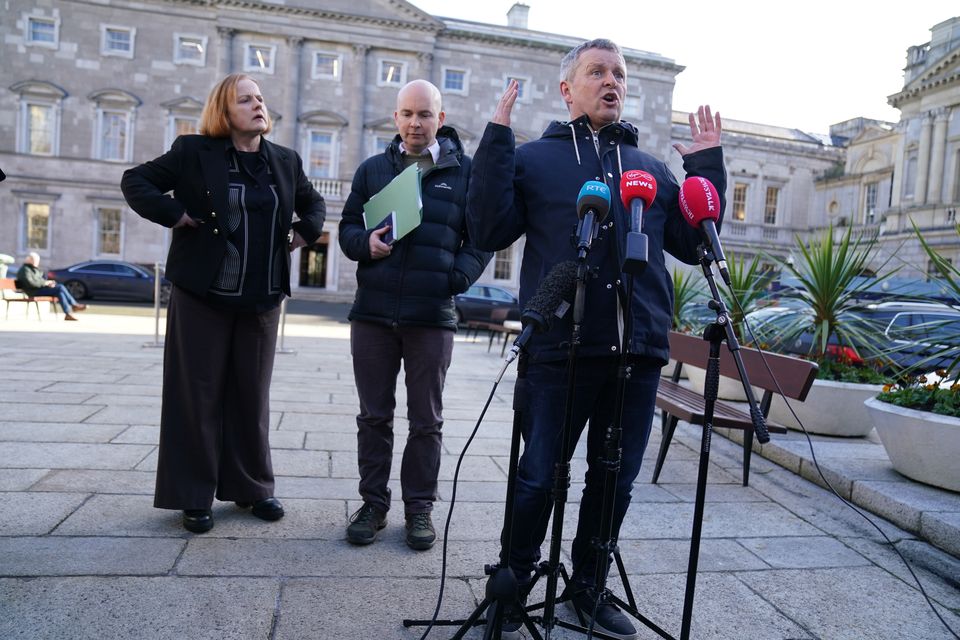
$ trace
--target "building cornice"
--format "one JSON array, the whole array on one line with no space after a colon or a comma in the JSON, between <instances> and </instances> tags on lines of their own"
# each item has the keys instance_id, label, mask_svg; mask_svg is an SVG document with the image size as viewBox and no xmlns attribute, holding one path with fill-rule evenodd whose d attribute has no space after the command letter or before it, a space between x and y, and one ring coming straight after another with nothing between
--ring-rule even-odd
<instances>
[{"instance_id":1,"label":"building cornice","mask_svg":"<svg viewBox=\"0 0 960 640\"><path fill-rule=\"evenodd\" d=\"M960 47L947 55L898 93L888 96L888 104L895 108L900 108L901 105L926 93L960 83L960 66L955 67L952 72L947 73L949 68L960 63Z\"/></svg>"},{"instance_id":2,"label":"building cornice","mask_svg":"<svg viewBox=\"0 0 960 640\"><path fill-rule=\"evenodd\" d=\"M405 2L390 1L390 5L410 16L410 20L392 16L377 16L346 13L315 7L281 4L256 0L168 0L177 3L214 8L218 7L251 11L260 11L279 15L308 17L323 20L329 20L345 23L379 26L426 32L435 34L443 30L443 23L429 15L421 12Z\"/></svg>"}]
</instances>

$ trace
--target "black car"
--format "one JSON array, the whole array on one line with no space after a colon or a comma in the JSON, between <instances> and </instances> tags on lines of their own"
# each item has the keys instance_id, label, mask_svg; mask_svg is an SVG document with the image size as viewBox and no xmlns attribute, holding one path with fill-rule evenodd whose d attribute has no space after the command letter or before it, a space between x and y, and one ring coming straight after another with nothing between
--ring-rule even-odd
<instances>
[{"instance_id":1,"label":"black car","mask_svg":"<svg viewBox=\"0 0 960 640\"><path fill-rule=\"evenodd\" d=\"M76 299L125 300L154 302L154 271L138 264L113 260L97 260L79 263L65 268L48 271L48 276L65 286ZM165 304L169 297L171 283L162 277L160 293L161 303Z\"/></svg>"},{"instance_id":2,"label":"black car","mask_svg":"<svg viewBox=\"0 0 960 640\"><path fill-rule=\"evenodd\" d=\"M458 322L462 324L468 322L486 322L501 323L505 320L520 320L520 312L518 300L512 293L499 287L482 284L475 284L465 292L454 297Z\"/></svg>"},{"instance_id":3,"label":"black car","mask_svg":"<svg viewBox=\"0 0 960 640\"><path fill-rule=\"evenodd\" d=\"M949 366L960 354L960 308L938 303L900 302L881 302L862 306L855 311L858 322L872 327L884 336L883 344L855 345L861 356L868 357L874 355L893 362L896 368L903 369L915 366L922 371L932 371ZM775 343L777 336L782 335L796 317L789 308L772 307L749 313L747 318L761 342ZM806 332L787 344L781 344L779 350L789 353L804 355L813 352L812 333ZM843 356L852 360L858 359L851 348L828 342L826 353Z\"/></svg>"}]
</instances>

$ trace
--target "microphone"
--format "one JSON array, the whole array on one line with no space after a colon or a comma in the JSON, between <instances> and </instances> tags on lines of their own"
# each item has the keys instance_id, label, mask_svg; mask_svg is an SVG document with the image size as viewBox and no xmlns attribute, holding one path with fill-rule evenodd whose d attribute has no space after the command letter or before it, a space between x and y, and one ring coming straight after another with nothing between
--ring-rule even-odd
<instances>
[{"instance_id":1,"label":"microphone","mask_svg":"<svg viewBox=\"0 0 960 640\"><path fill-rule=\"evenodd\" d=\"M569 306L567 299L572 297L575 292L578 264L573 261L564 261L553 266L541 282L535 294L531 297L521 315L521 321L524 328L514 343L507 358L507 364L513 361L535 332L540 333L548 331L555 317L562 317Z\"/></svg>"},{"instance_id":2,"label":"microphone","mask_svg":"<svg viewBox=\"0 0 960 640\"><path fill-rule=\"evenodd\" d=\"M685 219L690 225L700 230L706 241L706 245L714 257L723 280L730 287L731 283L726 261L715 224L720 214L720 202L717 190L709 180L701 177L690 177L685 180L681 186L679 203Z\"/></svg>"},{"instance_id":3,"label":"microphone","mask_svg":"<svg viewBox=\"0 0 960 640\"><path fill-rule=\"evenodd\" d=\"M577 231L578 237L577 249L580 259L584 258L590 249L593 237L596 235L597 227L605 218L610 208L610 190L604 183L597 181L587 181L580 190L577 201L577 210L580 220Z\"/></svg>"},{"instance_id":4,"label":"microphone","mask_svg":"<svg viewBox=\"0 0 960 640\"><path fill-rule=\"evenodd\" d=\"M621 271L634 275L640 275L644 270L648 261L648 243L647 236L642 233L642 212L651 206L656 196L657 187L655 178L649 173L638 170L631 170L621 174L620 189L621 199L625 207L630 210L630 229L626 238L626 251Z\"/></svg>"}]
</instances>

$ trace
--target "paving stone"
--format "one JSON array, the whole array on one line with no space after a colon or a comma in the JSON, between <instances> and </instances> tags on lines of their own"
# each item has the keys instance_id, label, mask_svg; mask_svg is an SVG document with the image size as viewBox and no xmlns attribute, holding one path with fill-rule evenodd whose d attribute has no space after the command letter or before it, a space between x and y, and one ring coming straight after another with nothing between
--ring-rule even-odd
<instances>
[{"instance_id":1,"label":"paving stone","mask_svg":"<svg viewBox=\"0 0 960 640\"><path fill-rule=\"evenodd\" d=\"M924 539L932 542L942 549L960 558L960 512L926 512L922 515L919 532Z\"/></svg>"},{"instance_id":2,"label":"paving stone","mask_svg":"<svg viewBox=\"0 0 960 640\"><path fill-rule=\"evenodd\" d=\"M943 491L917 483L907 482L890 483L858 482L854 488L853 501L874 513L883 513L890 520L911 532L919 532L921 518L925 512L960 512L960 494Z\"/></svg>"},{"instance_id":3,"label":"paving stone","mask_svg":"<svg viewBox=\"0 0 960 640\"><path fill-rule=\"evenodd\" d=\"M690 540L620 540L619 546L623 562L629 575L656 573L681 573L687 570L690 551ZM736 541L728 539L707 539L701 540L698 567L699 572L739 571L767 569L771 566ZM611 577L616 571L615 565L611 570Z\"/></svg>"},{"instance_id":4,"label":"paving stone","mask_svg":"<svg viewBox=\"0 0 960 640\"><path fill-rule=\"evenodd\" d=\"M744 487L740 484L712 484L708 482L705 493L705 503L718 502L757 502L768 501L767 497L751 487ZM696 501L696 484L683 483L663 484L662 489L670 494L683 501L692 502ZM636 493L636 484L634 490Z\"/></svg>"},{"instance_id":5,"label":"paving stone","mask_svg":"<svg viewBox=\"0 0 960 640\"><path fill-rule=\"evenodd\" d=\"M314 451L278 449L270 451L275 475L319 477L330 477L330 454L324 451Z\"/></svg>"},{"instance_id":6,"label":"paving stone","mask_svg":"<svg viewBox=\"0 0 960 640\"><path fill-rule=\"evenodd\" d=\"M159 425L153 426L135 425L123 429L111 442L115 443L134 444L142 444L159 445L160 430Z\"/></svg>"},{"instance_id":7,"label":"paving stone","mask_svg":"<svg viewBox=\"0 0 960 640\"><path fill-rule=\"evenodd\" d=\"M11 442L71 442L104 443L111 441L125 427L114 425L104 425L88 423L76 423L72 424L39 422L21 423L2 422L0 426L0 441Z\"/></svg>"},{"instance_id":8,"label":"paving stone","mask_svg":"<svg viewBox=\"0 0 960 640\"><path fill-rule=\"evenodd\" d=\"M918 591L901 588L902 582L885 571L875 567L856 567L847 569L784 570L738 574L739 578L781 611L817 637L839 640L861 640L865 638L922 638L931 640L949 637L947 631L928 608ZM948 612L941 612L952 626L959 629L960 618Z\"/></svg>"},{"instance_id":9,"label":"paving stone","mask_svg":"<svg viewBox=\"0 0 960 640\"><path fill-rule=\"evenodd\" d=\"M3 501L5 518L0 519L0 536L37 535L48 533L77 508L88 498L85 493L7 492L0 495Z\"/></svg>"},{"instance_id":10,"label":"paving stone","mask_svg":"<svg viewBox=\"0 0 960 640\"><path fill-rule=\"evenodd\" d=\"M0 459L9 468L51 468L124 469L132 468L144 458L154 447L135 445L68 443L42 443L0 442Z\"/></svg>"},{"instance_id":11,"label":"paving stone","mask_svg":"<svg viewBox=\"0 0 960 640\"><path fill-rule=\"evenodd\" d=\"M0 616L0 636L8 640L34 640L40 638L70 638L74 640L100 640L104 638L142 638L147 629L152 640L182 640L185 629L190 629L190 637L207 640L265 638L269 636L279 592L279 581L275 579L154 577L0 578L0 597L5 615Z\"/></svg>"},{"instance_id":12,"label":"paving stone","mask_svg":"<svg viewBox=\"0 0 960 640\"><path fill-rule=\"evenodd\" d=\"M57 470L49 472L30 489L37 491L66 492L80 492L102 494L153 494L155 486L155 472L149 472L118 470Z\"/></svg>"},{"instance_id":13,"label":"paving stone","mask_svg":"<svg viewBox=\"0 0 960 640\"><path fill-rule=\"evenodd\" d=\"M476 481L485 480L504 480L504 473L494 461L487 457L480 457L470 456L465 458L460 470L460 477ZM358 477L357 461L355 452L348 452L332 451L331 456L332 469L331 473L333 477ZM440 480L452 480L456 466L457 456L442 455L439 476ZM402 456L395 452L391 466L390 481L399 482ZM396 452L402 446L406 439L395 439L394 447Z\"/></svg>"},{"instance_id":14,"label":"paving stone","mask_svg":"<svg viewBox=\"0 0 960 640\"><path fill-rule=\"evenodd\" d=\"M800 537L779 536L774 538L755 538L751 537L737 539L741 545L755 554L771 567L805 569L810 568L860 566L871 565L870 561L863 556L834 538L822 536Z\"/></svg>"},{"instance_id":15,"label":"paving stone","mask_svg":"<svg viewBox=\"0 0 960 640\"><path fill-rule=\"evenodd\" d=\"M0 575L11 576L128 575L164 575L172 569L185 544L183 540L140 538L68 538L54 537L20 537L12 538L0 537Z\"/></svg>"},{"instance_id":16,"label":"paving stone","mask_svg":"<svg viewBox=\"0 0 960 640\"><path fill-rule=\"evenodd\" d=\"M276 475L275 494L278 498L312 498L339 499L346 500L358 498L358 480L353 478L321 478L288 476Z\"/></svg>"},{"instance_id":17,"label":"paving stone","mask_svg":"<svg viewBox=\"0 0 960 640\"><path fill-rule=\"evenodd\" d=\"M357 436L356 431L351 433L343 432L321 432L313 431L306 433L305 443L303 448L309 450L344 451L352 452L356 455L357 447ZM284 433L284 431L279 431L276 433ZM302 436L304 432L300 432Z\"/></svg>"},{"instance_id":18,"label":"paving stone","mask_svg":"<svg viewBox=\"0 0 960 640\"><path fill-rule=\"evenodd\" d=\"M187 534L181 525L181 511L154 509L152 495L95 495L60 524L53 533L58 536L154 537L164 537L181 536Z\"/></svg>"},{"instance_id":19,"label":"paving stone","mask_svg":"<svg viewBox=\"0 0 960 640\"><path fill-rule=\"evenodd\" d=\"M30 488L48 473L48 469L0 469L0 491L4 492L11 491L24 491Z\"/></svg>"},{"instance_id":20,"label":"paving stone","mask_svg":"<svg viewBox=\"0 0 960 640\"><path fill-rule=\"evenodd\" d=\"M40 414L45 422L75 423L88 420L97 414L96 422L109 422L109 420L101 419L100 415L105 411L105 407L101 406L77 404L45 404L40 412L36 406L24 404L8 403L3 405L3 416L5 421L14 423L35 421Z\"/></svg>"}]
</instances>

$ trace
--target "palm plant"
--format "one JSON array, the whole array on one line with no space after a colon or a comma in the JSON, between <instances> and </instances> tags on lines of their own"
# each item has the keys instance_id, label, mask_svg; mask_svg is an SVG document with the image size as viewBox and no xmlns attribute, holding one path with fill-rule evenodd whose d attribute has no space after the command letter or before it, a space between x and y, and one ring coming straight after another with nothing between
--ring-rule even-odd
<instances>
[{"instance_id":1,"label":"palm plant","mask_svg":"<svg viewBox=\"0 0 960 640\"><path fill-rule=\"evenodd\" d=\"M860 358L872 358L879 363L884 363L882 328L857 312L868 289L896 273L895 268L873 279L860 277L866 272L875 244L875 238L852 237L852 228L847 228L839 242L833 243L834 231L832 225L819 236L806 243L796 236L797 261L780 260L782 268L798 281L800 285L783 294L793 302L776 323L776 332L762 337L772 348L801 342L807 338L811 339L809 356L821 364L821 377L830 374L838 360L848 360L847 353ZM885 270L889 257L879 270Z\"/></svg>"},{"instance_id":2,"label":"palm plant","mask_svg":"<svg viewBox=\"0 0 960 640\"><path fill-rule=\"evenodd\" d=\"M705 294L695 277L695 273L691 270L684 270L674 267L672 274L674 300L672 314L672 330L690 333L695 329L689 315L685 311L691 305L697 304L701 299L705 298Z\"/></svg>"},{"instance_id":3,"label":"palm plant","mask_svg":"<svg viewBox=\"0 0 960 640\"><path fill-rule=\"evenodd\" d=\"M776 275L775 271L762 266L760 256L753 256L748 265L743 256L737 256L730 251L728 261L728 268L730 279L730 287L719 287L720 296L727 309L729 318L739 342L744 343L746 339L744 321L745 315L757 309L769 294L769 288Z\"/></svg>"}]
</instances>

